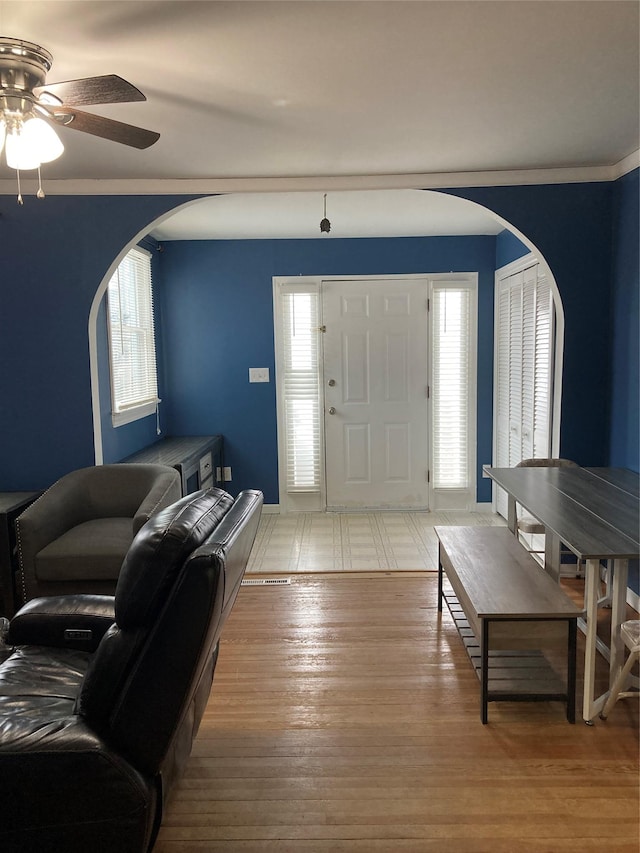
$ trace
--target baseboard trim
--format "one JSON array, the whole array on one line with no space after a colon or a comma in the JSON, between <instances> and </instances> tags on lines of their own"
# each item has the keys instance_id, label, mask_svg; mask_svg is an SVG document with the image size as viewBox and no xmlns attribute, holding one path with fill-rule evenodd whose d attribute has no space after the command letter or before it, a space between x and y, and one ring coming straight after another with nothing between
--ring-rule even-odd
<instances>
[{"instance_id":1,"label":"baseboard trim","mask_svg":"<svg viewBox=\"0 0 640 853\"><path fill-rule=\"evenodd\" d=\"M262 511L263 514L280 514L280 504L263 504Z\"/></svg>"},{"instance_id":2,"label":"baseboard trim","mask_svg":"<svg viewBox=\"0 0 640 853\"><path fill-rule=\"evenodd\" d=\"M480 513L491 514L495 514L492 502L488 501L489 502L482 502L476 503L472 510L472 511Z\"/></svg>"}]
</instances>

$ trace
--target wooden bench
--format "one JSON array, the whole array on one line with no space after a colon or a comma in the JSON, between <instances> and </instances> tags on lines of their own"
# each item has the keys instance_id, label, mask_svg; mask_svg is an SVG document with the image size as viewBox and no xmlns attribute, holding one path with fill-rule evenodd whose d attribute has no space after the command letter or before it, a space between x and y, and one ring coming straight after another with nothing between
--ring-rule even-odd
<instances>
[{"instance_id":1,"label":"wooden bench","mask_svg":"<svg viewBox=\"0 0 640 853\"><path fill-rule=\"evenodd\" d=\"M438 609L441 613L444 599L454 619L481 683L481 720L486 724L488 717L488 701L539 701L558 700L566 702L566 715L570 723L575 723L576 657L577 618L583 613L505 527L435 527L439 543ZM566 680L560 676L543 649L552 649L552 658L566 643ZM444 573L453 592L444 589Z\"/></svg>"}]
</instances>

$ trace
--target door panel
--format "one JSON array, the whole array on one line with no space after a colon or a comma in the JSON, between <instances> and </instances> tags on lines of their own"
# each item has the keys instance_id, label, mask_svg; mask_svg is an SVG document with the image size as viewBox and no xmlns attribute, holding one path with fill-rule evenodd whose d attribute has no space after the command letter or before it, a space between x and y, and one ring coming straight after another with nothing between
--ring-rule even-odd
<instances>
[{"instance_id":1,"label":"door panel","mask_svg":"<svg viewBox=\"0 0 640 853\"><path fill-rule=\"evenodd\" d=\"M411 475L411 465L410 450L411 450L409 424L385 424L385 443L386 481L408 482Z\"/></svg>"},{"instance_id":2,"label":"door panel","mask_svg":"<svg viewBox=\"0 0 640 853\"><path fill-rule=\"evenodd\" d=\"M344 427L345 473L345 482L353 484L371 483L370 424L346 423Z\"/></svg>"},{"instance_id":3,"label":"door panel","mask_svg":"<svg viewBox=\"0 0 640 853\"><path fill-rule=\"evenodd\" d=\"M344 392L343 402L349 404L369 404L369 390L370 386L369 369L370 365L369 344L369 337L368 332L360 333L345 332L342 341L343 347L342 370Z\"/></svg>"},{"instance_id":4,"label":"door panel","mask_svg":"<svg viewBox=\"0 0 640 853\"><path fill-rule=\"evenodd\" d=\"M427 355L426 280L323 281L323 323L327 331L323 336L325 392L325 435L327 508L426 508L428 504L427 461Z\"/></svg>"}]
</instances>

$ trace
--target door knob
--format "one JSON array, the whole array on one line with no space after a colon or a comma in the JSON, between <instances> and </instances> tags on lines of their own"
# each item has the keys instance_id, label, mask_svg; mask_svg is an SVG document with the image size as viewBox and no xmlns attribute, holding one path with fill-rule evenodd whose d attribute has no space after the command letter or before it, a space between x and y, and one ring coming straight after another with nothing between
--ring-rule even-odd
<instances>
[{"instance_id":1,"label":"door knob","mask_svg":"<svg viewBox=\"0 0 640 853\"><path fill-rule=\"evenodd\" d=\"M333 406L329 408L328 412L330 415L334 415L336 412L335 406L334 408Z\"/></svg>"},{"instance_id":2,"label":"door knob","mask_svg":"<svg viewBox=\"0 0 640 853\"><path fill-rule=\"evenodd\" d=\"M330 379L328 382L328 384L331 388L332 387L336 385L336 381L334 379Z\"/></svg>"}]
</instances>

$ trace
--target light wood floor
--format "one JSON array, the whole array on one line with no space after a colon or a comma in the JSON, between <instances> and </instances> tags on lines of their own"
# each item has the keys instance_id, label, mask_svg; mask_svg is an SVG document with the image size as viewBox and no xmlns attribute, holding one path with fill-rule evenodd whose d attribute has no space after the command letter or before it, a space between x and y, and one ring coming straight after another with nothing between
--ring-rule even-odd
<instances>
[{"instance_id":1,"label":"light wood floor","mask_svg":"<svg viewBox=\"0 0 640 853\"><path fill-rule=\"evenodd\" d=\"M593 727L567 723L561 703L491 703L488 726L479 720L479 686L448 613L437 616L437 574L377 573L373 575L297 575L288 586L243 587L225 630L211 697L188 767L168 808L154 853L476 853L603 851L638 853L639 703L633 699L619 702L606 723L598 719ZM599 660L599 678L605 674L604 662Z\"/></svg>"}]
</instances>

